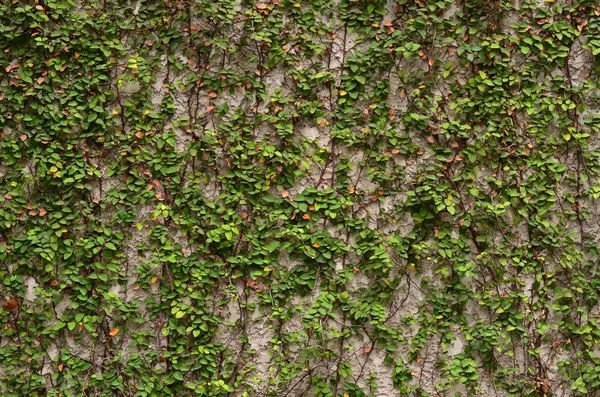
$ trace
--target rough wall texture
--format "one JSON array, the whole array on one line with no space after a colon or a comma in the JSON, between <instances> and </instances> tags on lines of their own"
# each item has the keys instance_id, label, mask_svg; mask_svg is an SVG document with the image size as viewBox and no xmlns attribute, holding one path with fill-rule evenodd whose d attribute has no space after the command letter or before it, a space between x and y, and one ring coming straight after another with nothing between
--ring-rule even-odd
<instances>
[{"instance_id":1,"label":"rough wall texture","mask_svg":"<svg viewBox=\"0 0 600 397\"><path fill-rule=\"evenodd\" d=\"M144 1L6 0L0 3L0 281L0 395L8 396L589 396L600 390L598 239L600 184L598 85L600 42L600 8L595 0L508 1L502 0L184 0Z\"/></svg>"}]
</instances>

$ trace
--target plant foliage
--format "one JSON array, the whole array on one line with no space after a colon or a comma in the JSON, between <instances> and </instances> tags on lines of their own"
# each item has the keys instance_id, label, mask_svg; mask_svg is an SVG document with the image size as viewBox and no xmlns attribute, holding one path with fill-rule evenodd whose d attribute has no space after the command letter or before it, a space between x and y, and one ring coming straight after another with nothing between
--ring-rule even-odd
<instances>
[{"instance_id":1,"label":"plant foliage","mask_svg":"<svg viewBox=\"0 0 600 397\"><path fill-rule=\"evenodd\" d=\"M598 248L600 183L599 106L600 7L595 0L257 0L34 0L0 1L0 315L0 395L5 396L326 396L437 395L587 396L600 389Z\"/></svg>"}]
</instances>

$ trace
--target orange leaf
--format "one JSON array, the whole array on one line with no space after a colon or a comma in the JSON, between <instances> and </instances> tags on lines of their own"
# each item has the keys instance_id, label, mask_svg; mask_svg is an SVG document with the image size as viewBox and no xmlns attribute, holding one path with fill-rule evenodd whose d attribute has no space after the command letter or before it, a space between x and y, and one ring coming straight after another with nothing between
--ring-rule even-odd
<instances>
[{"instance_id":1,"label":"orange leaf","mask_svg":"<svg viewBox=\"0 0 600 397\"><path fill-rule=\"evenodd\" d=\"M58 365L58 368L59 372L63 372L62 371L64 367L62 363Z\"/></svg>"},{"instance_id":2,"label":"orange leaf","mask_svg":"<svg viewBox=\"0 0 600 397\"><path fill-rule=\"evenodd\" d=\"M18 301L15 299L8 299L10 300L5 300L3 305L4 309L8 310L9 311L13 311L17 309L18 307Z\"/></svg>"},{"instance_id":3,"label":"orange leaf","mask_svg":"<svg viewBox=\"0 0 600 397\"><path fill-rule=\"evenodd\" d=\"M44 77L40 77L37 79L37 83L40 84L42 84L45 80L45 78Z\"/></svg>"},{"instance_id":4,"label":"orange leaf","mask_svg":"<svg viewBox=\"0 0 600 397\"><path fill-rule=\"evenodd\" d=\"M195 24L191 24L190 26L190 30L195 31L200 31L201 27L200 26Z\"/></svg>"},{"instance_id":5,"label":"orange leaf","mask_svg":"<svg viewBox=\"0 0 600 397\"><path fill-rule=\"evenodd\" d=\"M151 283L153 284L157 282L158 278L155 276L151 278Z\"/></svg>"},{"instance_id":6,"label":"orange leaf","mask_svg":"<svg viewBox=\"0 0 600 397\"><path fill-rule=\"evenodd\" d=\"M258 4L256 7L257 9L262 10L266 9L267 7L267 5L263 3L262 4Z\"/></svg>"},{"instance_id":7,"label":"orange leaf","mask_svg":"<svg viewBox=\"0 0 600 397\"><path fill-rule=\"evenodd\" d=\"M289 196L289 192L286 190L282 191L282 194L281 194L283 198L287 198Z\"/></svg>"},{"instance_id":8,"label":"orange leaf","mask_svg":"<svg viewBox=\"0 0 600 397\"><path fill-rule=\"evenodd\" d=\"M24 134L20 136L20 140L23 141L25 141L27 139L27 135Z\"/></svg>"},{"instance_id":9,"label":"orange leaf","mask_svg":"<svg viewBox=\"0 0 600 397\"><path fill-rule=\"evenodd\" d=\"M117 328L115 328L111 330L109 334L111 335L109 336L114 336L118 334L119 333L119 329Z\"/></svg>"},{"instance_id":10,"label":"orange leaf","mask_svg":"<svg viewBox=\"0 0 600 397\"><path fill-rule=\"evenodd\" d=\"M303 217L303 219L308 220L312 219L311 218L310 214L305 214L301 217Z\"/></svg>"}]
</instances>

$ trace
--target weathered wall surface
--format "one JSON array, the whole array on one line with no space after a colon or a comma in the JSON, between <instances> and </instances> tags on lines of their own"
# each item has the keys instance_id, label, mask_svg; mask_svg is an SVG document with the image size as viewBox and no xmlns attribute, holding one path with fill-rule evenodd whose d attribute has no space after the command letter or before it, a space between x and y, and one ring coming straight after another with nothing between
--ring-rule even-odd
<instances>
[{"instance_id":1,"label":"weathered wall surface","mask_svg":"<svg viewBox=\"0 0 600 397\"><path fill-rule=\"evenodd\" d=\"M598 240L600 183L598 92L600 41L600 7L593 1L418 0L310 0L16 1L0 3L0 298L0 395L9 396L590 396L600 389Z\"/></svg>"}]
</instances>

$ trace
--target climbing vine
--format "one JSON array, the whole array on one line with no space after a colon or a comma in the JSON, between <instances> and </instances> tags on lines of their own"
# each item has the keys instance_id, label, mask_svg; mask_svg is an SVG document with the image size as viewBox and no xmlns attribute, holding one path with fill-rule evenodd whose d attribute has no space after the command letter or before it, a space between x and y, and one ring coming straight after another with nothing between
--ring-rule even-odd
<instances>
[{"instance_id":1,"label":"climbing vine","mask_svg":"<svg viewBox=\"0 0 600 397\"><path fill-rule=\"evenodd\" d=\"M588 396L600 389L599 267L600 129L599 103L600 7L595 0L256 0L8 0L0 3L0 281L0 395L5 396L457 396Z\"/></svg>"}]
</instances>

